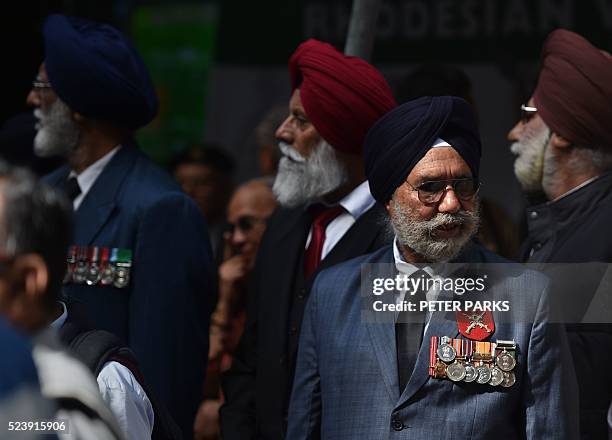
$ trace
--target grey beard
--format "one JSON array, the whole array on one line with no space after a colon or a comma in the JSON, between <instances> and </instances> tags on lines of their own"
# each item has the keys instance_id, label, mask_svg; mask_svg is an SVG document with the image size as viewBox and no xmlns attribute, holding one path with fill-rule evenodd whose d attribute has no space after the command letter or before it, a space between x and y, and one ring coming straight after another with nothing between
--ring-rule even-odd
<instances>
[{"instance_id":1,"label":"grey beard","mask_svg":"<svg viewBox=\"0 0 612 440\"><path fill-rule=\"evenodd\" d=\"M399 244L412 250L429 262L437 263L451 260L457 256L466 244L478 230L479 220L478 203L475 213L463 210L454 214L446 213L440 213L428 220L421 220L398 202L395 195L391 201L393 215L389 218ZM433 231L439 226L457 223L463 224L462 232L459 236L451 238L442 238L438 239L433 236Z\"/></svg>"},{"instance_id":2,"label":"grey beard","mask_svg":"<svg viewBox=\"0 0 612 440\"><path fill-rule=\"evenodd\" d=\"M336 154L332 146L322 140L308 158L301 157L295 150L287 150L292 148L283 143L279 144L284 156L280 159L278 172L273 185L273 193L281 205L287 207L294 207L314 201L337 189L348 181L348 173L344 164L337 159Z\"/></svg>"},{"instance_id":3,"label":"grey beard","mask_svg":"<svg viewBox=\"0 0 612 440\"><path fill-rule=\"evenodd\" d=\"M536 133L528 132L522 140L511 144L511 152L518 155L515 161L514 166L515 174L523 189L528 192L536 192L542 190L542 183L544 171L546 146L550 136L550 130L546 127Z\"/></svg>"},{"instance_id":4,"label":"grey beard","mask_svg":"<svg viewBox=\"0 0 612 440\"><path fill-rule=\"evenodd\" d=\"M74 151L78 144L80 133L79 126L71 119L71 111L68 106L58 98L46 111L37 108L34 112L35 117L39 119L37 126L37 133L34 140L34 151L36 155L40 157L61 156L67 156Z\"/></svg>"}]
</instances>

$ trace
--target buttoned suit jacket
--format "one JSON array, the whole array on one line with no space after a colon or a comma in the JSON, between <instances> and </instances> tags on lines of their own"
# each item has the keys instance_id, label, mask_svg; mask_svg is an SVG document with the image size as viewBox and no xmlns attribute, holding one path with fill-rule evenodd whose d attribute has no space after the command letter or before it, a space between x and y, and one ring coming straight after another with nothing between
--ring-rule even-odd
<instances>
[{"instance_id":1,"label":"buttoned suit jacket","mask_svg":"<svg viewBox=\"0 0 612 440\"><path fill-rule=\"evenodd\" d=\"M316 273L335 264L377 249L391 241L387 230L384 207L376 203L358 219L322 261L317 270L309 279L303 279L303 257L305 245L312 221L312 215L304 207L292 208L279 208L269 220L256 260L247 309L247 323L230 370L223 376L223 389L226 401L220 412L222 433L225 440L272 439L283 439L286 428L286 416L295 367L300 326L307 298Z\"/></svg>"},{"instance_id":2,"label":"buttoned suit jacket","mask_svg":"<svg viewBox=\"0 0 612 440\"><path fill-rule=\"evenodd\" d=\"M430 336L459 337L455 312L434 312L427 327L412 376L401 394L399 390L394 321L369 312L373 296L360 294L361 269L363 264L388 263L387 267L394 268L392 247L386 247L374 253L340 264L321 273L315 281L304 317L295 378L289 413L288 439L422 439L545 439L568 439L577 437L577 391L566 339L561 326L547 323L547 279L534 271L527 271L515 263L506 263L503 277L490 284L485 299L503 300L508 294L521 314L502 320L495 311L496 328L492 339L515 340L517 344L516 384L508 388L431 378L428 374ZM502 259L475 245L470 245L459 261L503 263ZM445 292L439 299L452 299L452 292ZM397 272L389 269L390 276Z\"/></svg>"},{"instance_id":3,"label":"buttoned suit jacket","mask_svg":"<svg viewBox=\"0 0 612 440\"><path fill-rule=\"evenodd\" d=\"M82 304L95 328L107 330L124 340L135 353L146 381L165 404L186 438L191 438L193 420L202 396L202 386L208 351L208 324L212 297L215 287L214 270L206 225L200 211L192 200L184 194L170 176L154 164L132 143L127 143L117 151L95 182L74 214L73 244L128 249L133 251L133 264L128 288L80 284L64 285L64 293ZM71 170L65 165L44 178L50 184L60 188Z\"/></svg>"}]
</instances>

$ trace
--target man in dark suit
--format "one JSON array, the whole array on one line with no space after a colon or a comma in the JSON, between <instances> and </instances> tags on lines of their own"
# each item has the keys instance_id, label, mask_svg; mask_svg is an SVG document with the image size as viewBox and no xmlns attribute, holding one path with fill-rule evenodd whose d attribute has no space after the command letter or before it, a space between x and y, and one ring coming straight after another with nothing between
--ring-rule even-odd
<instances>
[{"instance_id":1,"label":"man in dark suit","mask_svg":"<svg viewBox=\"0 0 612 440\"><path fill-rule=\"evenodd\" d=\"M221 429L225 439L280 439L284 437L288 400L293 379L299 332L304 308L312 282L318 270L378 248L386 241L385 231L378 219L383 210L373 199L363 172L362 143L367 129L383 114L395 106L390 88L380 73L369 64L357 58L344 56L327 44L310 39L301 45L290 59L289 68L293 90L289 105L289 115L276 132L282 156L273 190L281 206L270 219L257 256L247 310L247 324L231 368L224 378L225 405L221 409Z\"/></svg>"},{"instance_id":2,"label":"man in dark suit","mask_svg":"<svg viewBox=\"0 0 612 440\"><path fill-rule=\"evenodd\" d=\"M73 241L69 254L69 273L66 278L65 294L83 303L96 328L108 330L126 341L136 354L146 380L166 405L187 438L191 438L193 419L200 399L208 345L209 298L214 288L213 268L207 230L201 214L192 200L184 194L171 178L141 153L132 139L133 131L151 121L157 112L157 98L144 63L126 38L114 28L80 19L56 15L48 17L44 27L45 58L28 99L39 121L34 150L41 156L61 153L68 158L68 164L45 178L51 185L64 188L73 203L75 222Z\"/></svg>"},{"instance_id":3,"label":"man in dark suit","mask_svg":"<svg viewBox=\"0 0 612 440\"><path fill-rule=\"evenodd\" d=\"M513 143L511 149L517 156L514 166L515 173L531 203L527 211L528 236L523 244L521 260L535 265L553 279L553 289L560 314L559 319L565 322L574 359L580 392L581 439L605 438L607 434L607 414L612 398L612 377L599 374L600 366L612 363L612 327L609 310L612 305L612 297L604 279L607 267L612 261L612 236L609 231L612 212L612 138L610 128L612 113L612 55L595 47L580 35L566 30L556 30L548 36L542 52L542 67L536 88L526 105L521 106L522 118L507 135Z\"/></svg>"},{"instance_id":4,"label":"man in dark suit","mask_svg":"<svg viewBox=\"0 0 612 440\"><path fill-rule=\"evenodd\" d=\"M304 317L289 415L288 439L294 440L320 438L334 440L369 439L485 439L496 437L507 439L575 439L577 434L577 395L574 371L562 326L548 323L548 281L543 275L507 261L470 242L478 227L478 178L481 147L474 117L467 102L458 97L424 97L401 105L380 119L369 132L364 147L367 175L374 198L385 205L396 236L393 245L322 271L315 281ZM393 287L394 279L412 279L411 287ZM506 307L486 310L484 301L506 303ZM389 286L387 294L375 290L377 285ZM479 285L483 288L467 289L467 285Z\"/></svg>"}]
</instances>

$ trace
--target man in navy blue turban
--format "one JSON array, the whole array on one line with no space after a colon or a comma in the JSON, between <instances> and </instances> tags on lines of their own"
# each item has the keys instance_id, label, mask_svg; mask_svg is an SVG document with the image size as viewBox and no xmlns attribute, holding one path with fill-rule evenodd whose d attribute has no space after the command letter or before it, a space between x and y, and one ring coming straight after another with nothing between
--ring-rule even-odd
<instances>
[{"instance_id":1,"label":"man in navy blue turban","mask_svg":"<svg viewBox=\"0 0 612 440\"><path fill-rule=\"evenodd\" d=\"M481 147L477 125L468 103L461 98L443 96L439 97L425 97L403 104L381 118L369 131L364 144L365 167L371 190L377 201L387 206L400 246L415 258L432 262L453 259L476 231L478 223L476 195L479 185L478 178Z\"/></svg>"},{"instance_id":2,"label":"man in navy blue turban","mask_svg":"<svg viewBox=\"0 0 612 440\"><path fill-rule=\"evenodd\" d=\"M152 163L138 148L133 139L133 132L151 121L157 113L158 102L153 85L143 61L126 37L111 26L60 15L50 15L44 25L45 57L27 100L38 119L35 152L41 156L63 154L69 163L45 178L51 185L64 189L73 204L75 224L64 291L68 297L82 303L95 327L112 332L127 342L136 355L146 382L167 407L187 438L192 438L192 424L200 399L208 348L209 301L214 289L213 265L207 230L200 211L191 199L184 194L169 175ZM150 432L155 421L151 419L150 403L141 395L127 394L124 402L111 402L111 406L124 422L126 437L139 438L143 428ZM123 381L136 382L130 370L110 361L106 380L123 389Z\"/></svg>"},{"instance_id":3,"label":"man in navy blue turban","mask_svg":"<svg viewBox=\"0 0 612 440\"><path fill-rule=\"evenodd\" d=\"M289 412L287 436L289 440L379 438L447 438L450 433L458 438L487 438L496 434L506 439L533 438L574 439L577 433L576 386L564 332L559 326L547 326L547 278L505 260L469 241L478 224L477 196L480 153L481 148L476 123L468 104L458 97L423 97L394 108L369 128L364 147L366 171L373 197L387 208L395 234L394 243L373 253L344 262L318 273L304 314ZM468 380L468 365L459 348L469 341L484 341L478 347L490 346L492 342L510 340L520 349L512 374L496 372L497 380L492 380L492 372L480 364ZM436 343L442 337L453 338L460 361L438 359ZM448 280L476 284L484 279L484 288L459 290L459 284L449 287ZM481 305L502 303L504 298L514 308L506 314ZM501 263L512 275L494 268L484 263ZM464 262L460 269L449 264L433 264L448 261ZM431 276L443 281L442 288L428 282ZM469 332L466 317L475 323ZM481 304L470 310L468 302ZM464 292L467 300L460 301Z\"/></svg>"}]
</instances>

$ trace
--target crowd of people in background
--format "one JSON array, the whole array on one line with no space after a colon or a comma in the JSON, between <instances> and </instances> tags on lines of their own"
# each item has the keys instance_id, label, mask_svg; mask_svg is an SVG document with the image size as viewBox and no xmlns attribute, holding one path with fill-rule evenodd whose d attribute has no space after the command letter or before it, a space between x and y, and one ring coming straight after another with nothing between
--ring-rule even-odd
<instances>
[{"instance_id":1,"label":"crowd of people in background","mask_svg":"<svg viewBox=\"0 0 612 440\"><path fill-rule=\"evenodd\" d=\"M154 119L159 104L145 65L127 38L111 26L54 14L44 23L45 54L27 99L34 113L15 115L0 128L0 339L5 355L0 356L0 439L10 421L67 420L71 434L57 432L59 439L243 439L378 438L408 430L417 438L437 438L454 430L466 437L605 439L612 430L612 385L601 369L612 363L611 323L583 324L578 316L564 328L501 324L497 336L520 343L517 384L506 392L468 393L445 400L450 391L420 371L430 335L444 325L391 323L386 334L368 333L360 320L357 289L361 263L391 263L411 275L427 264L450 261L506 263L518 272L499 283L528 297L534 319L548 316L542 305L557 286L519 268L514 262L547 263L612 262L608 215L612 205L612 150L609 125L612 112L612 57L572 31L556 30L545 42L538 84L521 109L521 118L508 134L509 147L517 156L514 170L530 204L524 224L515 225L495 199L478 197L481 148L473 88L465 72L446 64L427 64L412 70L393 89L375 66L313 39L301 44L289 60L290 100L269 110L256 129L259 177L238 182L234 174L239 158L223 145L197 144L175 154L164 170L140 151L133 134ZM573 310L586 311L600 283L600 278L571 287L580 294ZM448 413L454 429L443 423Z\"/></svg>"}]
</instances>

